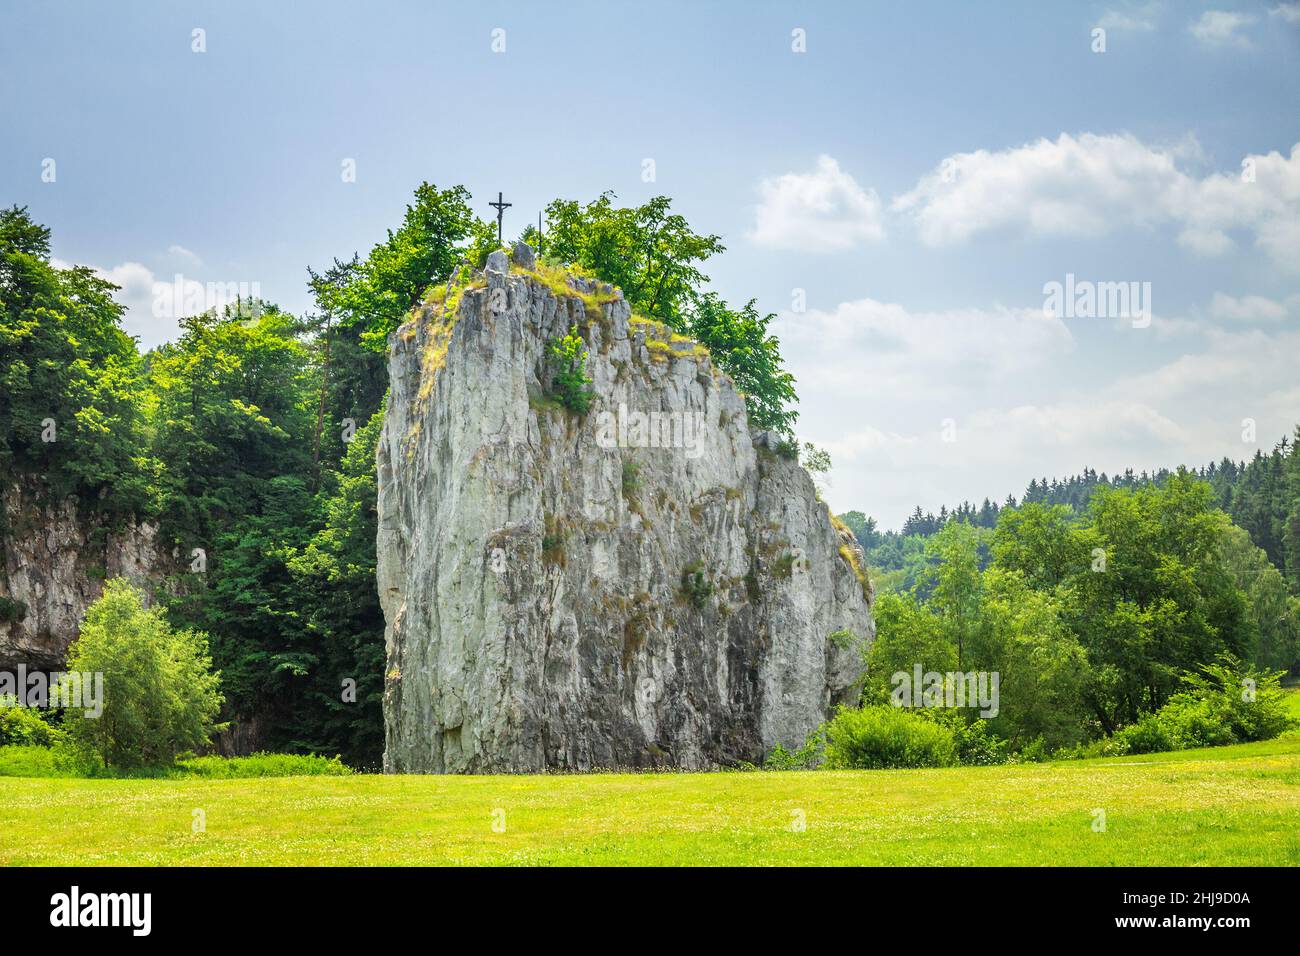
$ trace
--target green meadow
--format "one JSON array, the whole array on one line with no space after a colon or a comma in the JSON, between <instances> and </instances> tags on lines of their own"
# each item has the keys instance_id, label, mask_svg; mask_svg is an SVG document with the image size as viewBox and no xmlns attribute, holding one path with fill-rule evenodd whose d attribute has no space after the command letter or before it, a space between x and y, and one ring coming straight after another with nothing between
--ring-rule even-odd
<instances>
[{"instance_id":1,"label":"green meadow","mask_svg":"<svg viewBox=\"0 0 1300 956\"><path fill-rule=\"evenodd\" d=\"M1300 733L1272 741L1167 754L1035 764L890 771L749 772L503 776L312 776L241 779L136 779L0 778L0 863L7 865L864 865L1218 865L1279 866L1300 864Z\"/></svg>"}]
</instances>

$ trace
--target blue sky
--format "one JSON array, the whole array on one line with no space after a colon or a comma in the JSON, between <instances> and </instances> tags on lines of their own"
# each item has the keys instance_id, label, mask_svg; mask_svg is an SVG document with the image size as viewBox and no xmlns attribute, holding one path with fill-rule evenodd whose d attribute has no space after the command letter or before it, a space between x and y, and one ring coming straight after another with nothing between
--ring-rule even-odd
<instances>
[{"instance_id":1,"label":"blue sky","mask_svg":"<svg viewBox=\"0 0 1300 956\"><path fill-rule=\"evenodd\" d=\"M419 181L466 185L482 207L500 188L513 203L506 224L516 232L552 197L591 199L607 188L629 203L665 193L698 229L723 234L728 251L707 269L720 293L779 314L777 328L802 395L800 435L829 448L836 463L826 495L837 510L860 509L895 528L910 509L1020 493L1030 477L1249 456L1300 423L1300 152L1300 3L534 3L320 3L310 9L253 3L53 3L0 9L0 202L25 204L53 230L57 258L96 266L122 284L129 330L149 346L172 335L175 320L153 316L153 284L180 274L201 281L257 283L263 295L294 311L307 307L306 267L365 250L393 225ZM1093 282L1149 282L1153 319L1144 328L1120 317L1045 317L1044 286L1069 274ZM356 161L355 183L340 176L344 160ZM206 52L193 52L194 29L203 29ZM493 52L493 30L504 30L505 52Z\"/></svg>"}]
</instances>

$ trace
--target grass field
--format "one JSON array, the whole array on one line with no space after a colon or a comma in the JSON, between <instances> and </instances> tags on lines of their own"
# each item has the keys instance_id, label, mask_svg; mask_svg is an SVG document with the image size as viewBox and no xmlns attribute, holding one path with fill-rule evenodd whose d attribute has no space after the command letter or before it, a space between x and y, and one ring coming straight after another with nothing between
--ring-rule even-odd
<instances>
[{"instance_id":1,"label":"grass field","mask_svg":"<svg viewBox=\"0 0 1300 956\"><path fill-rule=\"evenodd\" d=\"M0 863L62 865L718 864L1137 865L1300 865L1300 734L1269 742L1157 755L1031 765L902 771L454 777L378 776L155 780L0 778ZM194 810L203 810L206 831L193 833ZM1105 832L1094 830L1094 810L1105 810Z\"/></svg>"}]
</instances>

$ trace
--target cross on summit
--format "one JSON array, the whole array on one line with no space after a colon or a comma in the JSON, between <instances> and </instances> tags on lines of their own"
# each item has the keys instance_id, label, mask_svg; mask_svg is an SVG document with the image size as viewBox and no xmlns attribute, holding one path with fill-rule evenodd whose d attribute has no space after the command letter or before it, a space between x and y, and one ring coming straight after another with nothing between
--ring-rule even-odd
<instances>
[{"instance_id":1,"label":"cross on summit","mask_svg":"<svg viewBox=\"0 0 1300 956\"><path fill-rule=\"evenodd\" d=\"M503 240L502 231L502 224L504 209L510 207L513 203L504 202L502 193L499 191L497 201L488 204L497 209L498 227L498 244L501 244Z\"/></svg>"}]
</instances>

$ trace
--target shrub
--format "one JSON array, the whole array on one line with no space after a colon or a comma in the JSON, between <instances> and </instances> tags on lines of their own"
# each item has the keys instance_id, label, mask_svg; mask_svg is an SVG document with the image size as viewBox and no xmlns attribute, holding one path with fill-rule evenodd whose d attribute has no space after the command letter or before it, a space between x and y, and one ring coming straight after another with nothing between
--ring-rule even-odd
<instances>
[{"instance_id":1,"label":"shrub","mask_svg":"<svg viewBox=\"0 0 1300 956\"><path fill-rule=\"evenodd\" d=\"M49 778L90 777L178 779L183 778L232 779L299 776L334 776L351 775L354 771L336 756L260 753L242 757L201 756L179 759L174 765L159 767L109 768L96 759L61 748L13 745L0 747L0 777L32 777Z\"/></svg>"},{"instance_id":2,"label":"shrub","mask_svg":"<svg viewBox=\"0 0 1300 956\"><path fill-rule=\"evenodd\" d=\"M67 670L104 675L103 713L94 718L75 708L68 710L64 719L69 741L80 755L102 761L106 769L170 765L179 752L195 750L207 744L223 699L219 691L219 675L212 672L206 637L197 632L173 630L161 608L144 608L141 594L122 578L107 582L102 597L88 609L78 638L69 651Z\"/></svg>"},{"instance_id":3,"label":"shrub","mask_svg":"<svg viewBox=\"0 0 1300 956\"><path fill-rule=\"evenodd\" d=\"M763 769L776 771L805 770L815 769L823 760L825 744L824 726L811 733L800 748L794 751L787 750L782 744L778 743L764 760Z\"/></svg>"},{"instance_id":4,"label":"shrub","mask_svg":"<svg viewBox=\"0 0 1300 956\"><path fill-rule=\"evenodd\" d=\"M1006 763L1008 742L991 732L989 721L981 718L969 720L955 708L923 708L914 712L915 716L928 720L948 730L952 735L958 763L963 765L984 766Z\"/></svg>"},{"instance_id":5,"label":"shrub","mask_svg":"<svg viewBox=\"0 0 1300 956\"><path fill-rule=\"evenodd\" d=\"M683 568L681 579L681 595L698 610L702 610L707 607L708 601L715 589L707 575L702 561L694 561Z\"/></svg>"},{"instance_id":6,"label":"shrub","mask_svg":"<svg viewBox=\"0 0 1300 956\"><path fill-rule=\"evenodd\" d=\"M1147 714L1136 723L1120 729L1112 736L1113 746L1106 749L1115 754L1144 754L1174 750L1178 747L1156 714Z\"/></svg>"},{"instance_id":7,"label":"shrub","mask_svg":"<svg viewBox=\"0 0 1300 956\"><path fill-rule=\"evenodd\" d=\"M775 450L776 454L787 460L797 461L799 457L799 447L797 442L789 438L784 438L779 441Z\"/></svg>"},{"instance_id":8,"label":"shrub","mask_svg":"<svg viewBox=\"0 0 1300 956\"><path fill-rule=\"evenodd\" d=\"M352 769L343 763L338 756L330 757L315 755L257 753L249 756L229 758L217 756L206 756L184 759L177 762L177 767L183 775L208 778L239 778L305 776L339 776L353 774Z\"/></svg>"},{"instance_id":9,"label":"shrub","mask_svg":"<svg viewBox=\"0 0 1300 956\"><path fill-rule=\"evenodd\" d=\"M1285 696L1279 685L1281 674L1261 671L1225 654L1214 663L1202 665L1199 673L1185 674L1184 683L1187 689L1173 695L1159 710L1120 730L1114 735L1115 749L1127 753L1138 754L1224 745L1271 739L1293 725L1286 708Z\"/></svg>"},{"instance_id":10,"label":"shrub","mask_svg":"<svg viewBox=\"0 0 1300 956\"><path fill-rule=\"evenodd\" d=\"M0 697L0 746L14 745L19 746L51 747L59 742L63 735L61 731L47 723L37 711L27 707L17 705L12 698L4 699Z\"/></svg>"},{"instance_id":11,"label":"shrub","mask_svg":"<svg viewBox=\"0 0 1300 956\"><path fill-rule=\"evenodd\" d=\"M59 751L50 746L16 745L0 746L0 777L32 777L37 778L72 777L77 775L74 769L69 766L66 760L61 760Z\"/></svg>"},{"instance_id":12,"label":"shrub","mask_svg":"<svg viewBox=\"0 0 1300 956\"><path fill-rule=\"evenodd\" d=\"M21 622L26 616L27 608L24 602L8 597L0 597L0 621L9 622Z\"/></svg>"},{"instance_id":13,"label":"shrub","mask_svg":"<svg viewBox=\"0 0 1300 956\"><path fill-rule=\"evenodd\" d=\"M640 470L641 466L639 462L633 459L627 459L622 462L621 488L625 497L633 495L641 488Z\"/></svg>"},{"instance_id":14,"label":"shrub","mask_svg":"<svg viewBox=\"0 0 1300 956\"><path fill-rule=\"evenodd\" d=\"M1117 735L1110 737L1105 737L1086 742L1082 742L1069 747L1059 748L1052 752L1049 759L1056 760L1076 760L1123 756L1128 753L1127 742Z\"/></svg>"},{"instance_id":15,"label":"shrub","mask_svg":"<svg viewBox=\"0 0 1300 956\"><path fill-rule=\"evenodd\" d=\"M845 650L850 650L859 643L859 639L854 631L846 628L835 631L828 635L828 641L838 649Z\"/></svg>"},{"instance_id":16,"label":"shrub","mask_svg":"<svg viewBox=\"0 0 1300 956\"><path fill-rule=\"evenodd\" d=\"M1042 736L1032 740L1023 746L1015 756L1020 762L1029 763L1045 762L1051 758L1051 752Z\"/></svg>"},{"instance_id":17,"label":"shrub","mask_svg":"<svg viewBox=\"0 0 1300 956\"><path fill-rule=\"evenodd\" d=\"M553 340L549 344L549 353L559 366L552 380L552 390L557 401L567 409L583 415L587 412L595 394L587 387L593 380L586 375L587 352L574 324L567 335Z\"/></svg>"},{"instance_id":18,"label":"shrub","mask_svg":"<svg viewBox=\"0 0 1300 956\"><path fill-rule=\"evenodd\" d=\"M774 561L772 567L772 572L773 576L781 579L788 579L792 576L794 567L797 560L796 554L791 553L786 553Z\"/></svg>"},{"instance_id":19,"label":"shrub","mask_svg":"<svg viewBox=\"0 0 1300 956\"><path fill-rule=\"evenodd\" d=\"M890 705L877 705L854 709L843 708L824 726L826 767L836 769L877 769L950 766L957 762L957 747L951 730L931 720Z\"/></svg>"}]
</instances>

